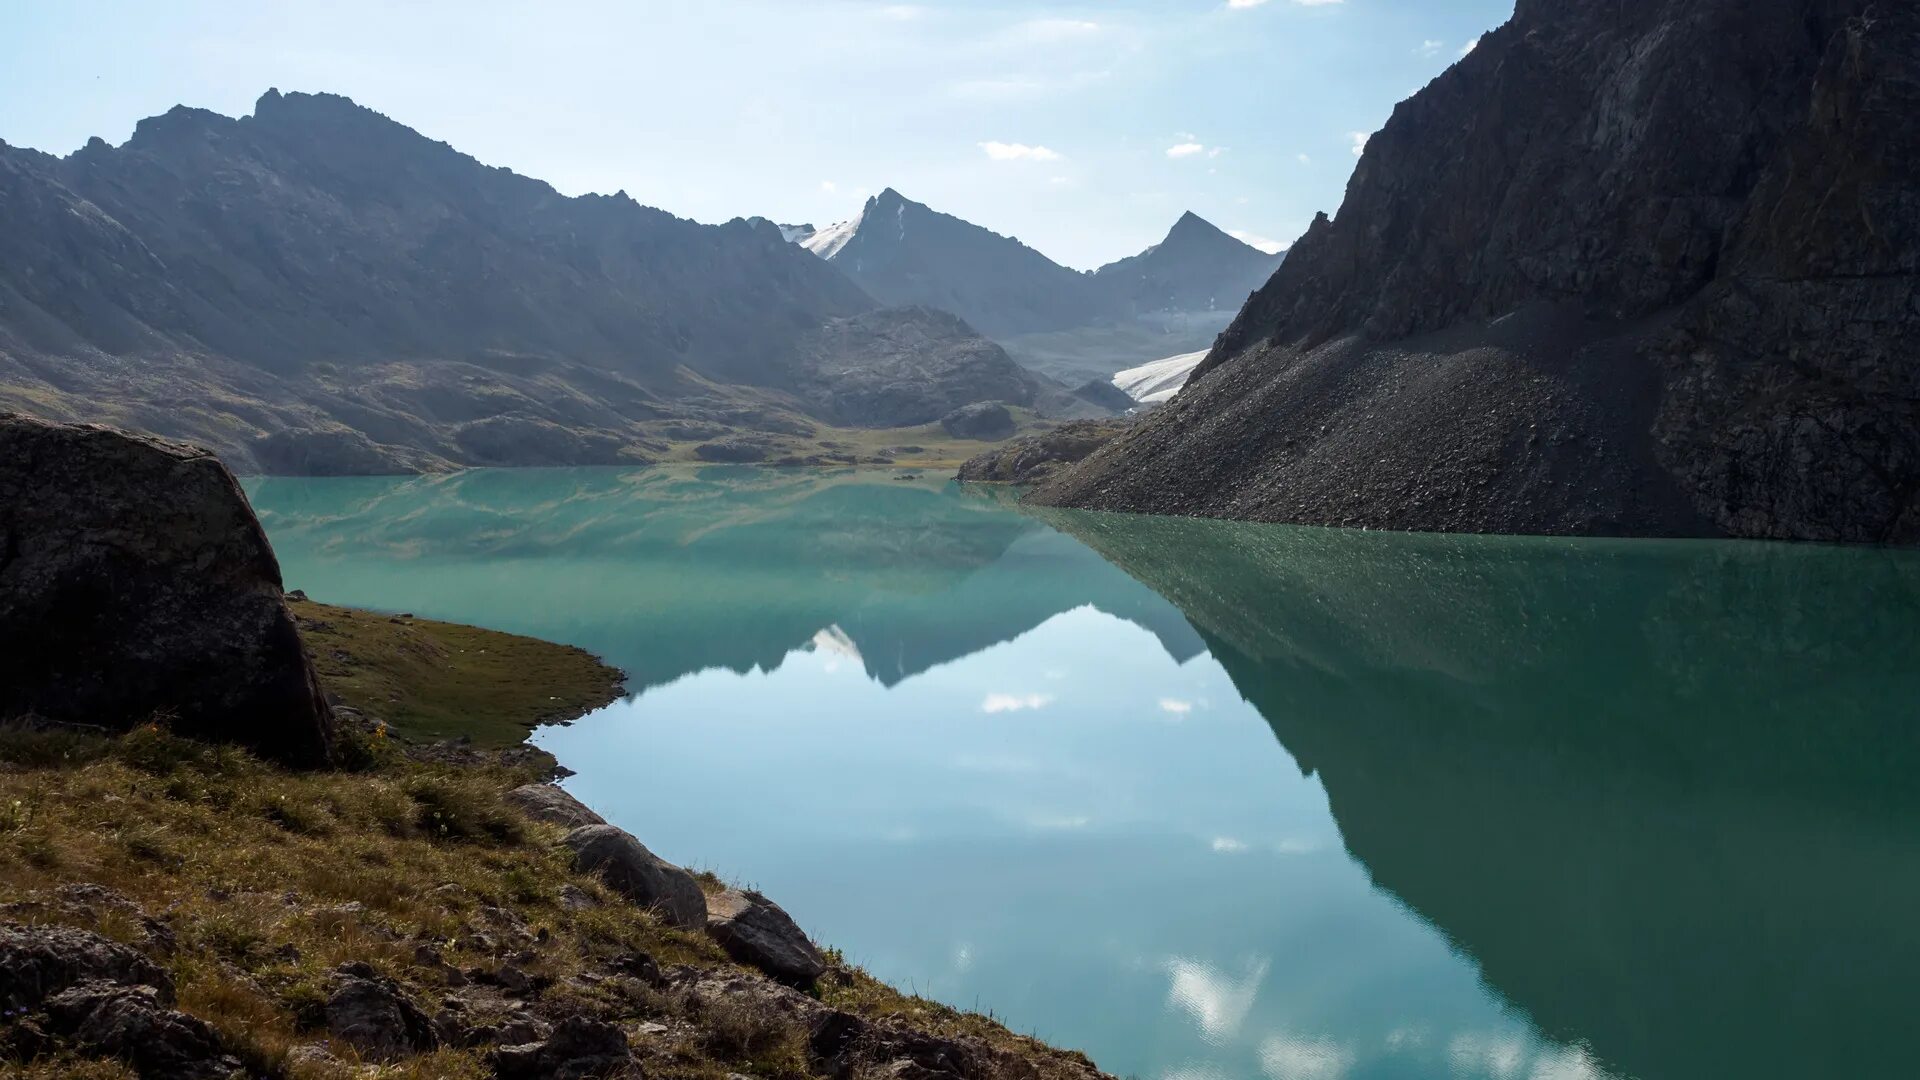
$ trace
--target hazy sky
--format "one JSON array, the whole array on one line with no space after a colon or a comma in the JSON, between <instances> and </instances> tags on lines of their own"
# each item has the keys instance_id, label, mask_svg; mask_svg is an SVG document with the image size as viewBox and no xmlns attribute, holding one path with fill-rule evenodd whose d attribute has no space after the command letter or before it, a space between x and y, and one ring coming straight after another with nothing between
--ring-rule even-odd
<instances>
[{"instance_id":1,"label":"hazy sky","mask_svg":"<svg viewBox=\"0 0 1920 1080\"><path fill-rule=\"evenodd\" d=\"M64 155L95 134L119 144L137 121L180 102L242 116L266 88L339 92L477 157L548 181L567 194L623 189L640 201L707 222L754 214L823 225L855 214L865 195L886 188L1024 240L1065 264L1089 268L1155 243L1184 209L1252 238L1289 243L1318 210L1336 210L1362 137L1512 10L1513 0L924 0L647 0L562 3L220 0L0 0L0 139Z\"/></svg>"}]
</instances>

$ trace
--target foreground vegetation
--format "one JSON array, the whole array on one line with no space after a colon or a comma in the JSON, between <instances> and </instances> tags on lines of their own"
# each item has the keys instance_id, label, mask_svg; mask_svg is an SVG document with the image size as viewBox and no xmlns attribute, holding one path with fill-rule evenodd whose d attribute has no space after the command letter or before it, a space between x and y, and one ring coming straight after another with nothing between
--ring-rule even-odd
<instances>
[{"instance_id":1,"label":"foreground vegetation","mask_svg":"<svg viewBox=\"0 0 1920 1080\"><path fill-rule=\"evenodd\" d=\"M210 1023L251 1077L492 1077L491 1047L576 1015L617 1024L626 1033L642 1075L661 1078L814 1077L822 1067L803 1022L777 1004L784 991L732 964L705 934L672 928L571 867L559 826L530 820L502 797L515 786L544 778L551 762L538 755L410 746L393 730L369 720L344 733L346 769L292 774L236 749L177 739L159 723L119 736L17 727L0 731L0 898L0 923L74 925L139 949L171 975L181 1011ZM372 717L383 703L414 730L446 733L459 692L490 701L489 731L553 714L555 700L591 701L618 681L605 667L584 680L572 651L534 643L502 648L498 635L305 603L295 604L318 651L339 651L323 678L349 707ZM1051 1051L988 1020L898 993L856 969L837 964L813 992L821 1004L1019 1056L1035 1078L1088 1075L1084 1059ZM436 1048L375 1060L329 1032L328 988L345 964L366 964L447 1031ZM129 1066L59 1053L7 1060L10 1018L0 1017L0 1075L40 1078L136 1076ZM686 989L708 975L751 980L768 992L716 997ZM556 680L515 697L500 689L514 675Z\"/></svg>"}]
</instances>

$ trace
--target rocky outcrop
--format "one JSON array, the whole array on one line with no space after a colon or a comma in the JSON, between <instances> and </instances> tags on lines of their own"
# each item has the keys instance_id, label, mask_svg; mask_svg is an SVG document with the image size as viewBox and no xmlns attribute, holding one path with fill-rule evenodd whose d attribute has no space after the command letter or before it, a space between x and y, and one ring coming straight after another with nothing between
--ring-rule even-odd
<instances>
[{"instance_id":1,"label":"rocky outcrop","mask_svg":"<svg viewBox=\"0 0 1920 1080\"><path fill-rule=\"evenodd\" d=\"M706 898L706 930L734 960L756 968L785 983L808 987L829 969L823 954L782 908L758 892L728 889Z\"/></svg>"},{"instance_id":2,"label":"rocky outcrop","mask_svg":"<svg viewBox=\"0 0 1920 1080\"><path fill-rule=\"evenodd\" d=\"M1364 152L1337 219L1318 218L1271 282L1253 297L1181 393L1128 436L1041 488L1039 502L1095 508L1426 530L1739 536L1856 541L1920 541L1920 306L1920 129L1920 9L1870 0L1796 0L1757 7L1737 0L1622 0L1584 5L1522 0L1511 21L1397 111Z\"/></svg>"},{"instance_id":3,"label":"rocky outcrop","mask_svg":"<svg viewBox=\"0 0 1920 1080\"><path fill-rule=\"evenodd\" d=\"M562 788L553 784L528 784L508 791L505 798L533 819L565 826L570 829L593 825L606 825L605 819Z\"/></svg>"},{"instance_id":4,"label":"rocky outcrop","mask_svg":"<svg viewBox=\"0 0 1920 1080\"><path fill-rule=\"evenodd\" d=\"M950 435L956 438L984 441L993 441L1008 438L1016 429L1016 423L1005 405L995 402L981 402L957 408L940 419L941 426Z\"/></svg>"},{"instance_id":5,"label":"rocky outcrop","mask_svg":"<svg viewBox=\"0 0 1920 1080\"><path fill-rule=\"evenodd\" d=\"M957 408L990 400L1032 407L1042 388L1041 381L955 315L923 307L889 309L831 321L804 341L797 388L815 414L849 427L900 427L931 423Z\"/></svg>"},{"instance_id":6,"label":"rocky outcrop","mask_svg":"<svg viewBox=\"0 0 1920 1080\"><path fill-rule=\"evenodd\" d=\"M324 1011L328 1032L355 1048L363 1057L376 1061L389 1061L437 1047L438 1039L432 1022L392 979L386 978L364 963L350 963L335 971Z\"/></svg>"},{"instance_id":7,"label":"rocky outcrop","mask_svg":"<svg viewBox=\"0 0 1920 1080\"><path fill-rule=\"evenodd\" d=\"M237 1080L244 1075L240 1061L226 1050L216 1030L204 1021L169 1007L155 987L92 982L65 991L46 1002L47 1032L96 1056L128 1061L142 1080Z\"/></svg>"},{"instance_id":8,"label":"rocky outcrop","mask_svg":"<svg viewBox=\"0 0 1920 1080\"><path fill-rule=\"evenodd\" d=\"M1029 484L1043 480L1060 469L1080 461L1127 431L1132 424L1131 420L1089 420L1066 424L1054 429L1018 439L972 458L960 467L957 478L963 482L980 483Z\"/></svg>"},{"instance_id":9,"label":"rocky outcrop","mask_svg":"<svg viewBox=\"0 0 1920 1080\"><path fill-rule=\"evenodd\" d=\"M613 1024L579 1016L571 1016L560 1021L550 1036L539 1042L501 1047L488 1057L500 1080L584 1080L615 1075L631 1058L627 1036Z\"/></svg>"},{"instance_id":10,"label":"rocky outcrop","mask_svg":"<svg viewBox=\"0 0 1920 1080\"><path fill-rule=\"evenodd\" d=\"M170 1003L174 985L164 971L138 951L92 932L57 926L27 926L0 923L0 1011L29 1008L70 987L93 982L151 986L161 993Z\"/></svg>"},{"instance_id":11,"label":"rocky outcrop","mask_svg":"<svg viewBox=\"0 0 1920 1080\"><path fill-rule=\"evenodd\" d=\"M223 465L204 450L98 427L64 425L0 415L0 656L0 718L29 717L122 730L158 719L182 735L241 744L271 759L295 766L320 765L329 756L333 721L284 600L278 563L241 489Z\"/></svg>"},{"instance_id":12,"label":"rocky outcrop","mask_svg":"<svg viewBox=\"0 0 1920 1080\"><path fill-rule=\"evenodd\" d=\"M574 830L565 837L564 843L573 853L574 870L599 876L608 886L636 904L657 911L669 924L698 930L706 925L707 913L705 897L697 881L685 870L658 857L631 835L612 825L589 825Z\"/></svg>"}]
</instances>

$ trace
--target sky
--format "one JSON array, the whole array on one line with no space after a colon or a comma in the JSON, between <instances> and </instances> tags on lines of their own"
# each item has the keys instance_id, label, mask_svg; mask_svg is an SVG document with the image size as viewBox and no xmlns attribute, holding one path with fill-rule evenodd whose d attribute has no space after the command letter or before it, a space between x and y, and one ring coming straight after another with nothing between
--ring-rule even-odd
<instances>
[{"instance_id":1,"label":"sky","mask_svg":"<svg viewBox=\"0 0 1920 1080\"><path fill-rule=\"evenodd\" d=\"M754 215L823 225L855 215L866 197L885 188L1024 241L1064 264L1087 270L1154 244L1187 209L1269 250L1291 243L1319 211L1336 211L1361 145L1411 95L1512 14L1513 0L924 0L579 0L575 2L182 0L0 0L0 140L65 155L96 135L118 145L138 120L183 103L238 117L267 89L338 92L484 161L548 181L565 194L623 190L641 202L707 223Z\"/></svg>"}]
</instances>

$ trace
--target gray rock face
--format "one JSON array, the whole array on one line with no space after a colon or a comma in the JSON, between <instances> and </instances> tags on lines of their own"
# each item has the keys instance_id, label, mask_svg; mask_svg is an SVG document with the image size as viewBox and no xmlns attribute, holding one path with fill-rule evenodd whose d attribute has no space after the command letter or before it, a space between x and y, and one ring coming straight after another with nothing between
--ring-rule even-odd
<instances>
[{"instance_id":1,"label":"gray rock face","mask_svg":"<svg viewBox=\"0 0 1920 1080\"><path fill-rule=\"evenodd\" d=\"M57 926L23 926L0 923L0 1010L38 1007L47 998L78 984L100 982L154 987L164 1005L172 1002L173 984L164 971L139 952L93 932Z\"/></svg>"},{"instance_id":2,"label":"gray rock face","mask_svg":"<svg viewBox=\"0 0 1920 1080\"><path fill-rule=\"evenodd\" d=\"M828 970L825 958L782 908L758 892L729 890L706 898L707 931L735 961L752 966L783 982L804 986L810 985Z\"/></svg>"},{"instance_id":3,"label":"gray rock face","mask_svg":"<svg viewBox=\"0 0 1920 1080\"><path fill-rule=\"evenodd\" d=\"M940 419L941 425L953 437L983 441L992 441L1007 438L1016 431L1016 425L1008 409L1000 403L982 402L956 409Z\"/></svg>"},{"instance_id":4,"label":"gray rock face","mask_svg":"<svg viewBox=\"0 0 1920 1080\"><path fill-rule=\"evenodd\" d=\"M604 818L555 784L527 784L506 793L505 799L536 820L577 828L582 826L606 824Z\"/></svg>"},{"instance_id":5,"label":"gray rock face","mask_svg":"<svg viewBox=\"0 0 1920 1080\"><path fill-rule=\"evenodd\" d=\"M616 1075L631 1059L628 1038L619 1028L611 1024L576 1015L561 1020L549 1037L540 1042L501 1047L490 1054L488 1060L501 1080L582 1080Z\"/></svg>"},{"instance_id":6,"label":"gray rock face","mask_svg":"<svg viewBox=\"0 0 1920 1080\"><path fill-rule=\"evenodd\" d=\"M689 872L656 856L628 832L605 824L581 827L568 834L564 842L574 854L573 864L576 871L597 874L613 889L642 907L654 909L673 925L696 930L706 925L706 901L698 883Z\"/></svg>"},{"instance_id":7,"label":"gray rock face","mask_svg":"<svg viewBox=\"0 0 1920 1080\"><path fill-rule=\"evenodd\" d=\"M239 1060L226 1052L218 1033L204 1021L169 1008L162 994L151 985L125 986L93 981L65 991L47 1001L48 1030L94 1055L117 1058L131 1063L142 1080L236 1080L244 1075Z\"/></svg>"},{"instance_id":8,"label":"gray rock face","mask_svg":"<svg viewBox=\"0 0 1920 1080\"><path fill-rule=\"evenodd\" d=\"M194 737L239 743L277 761L298 766L322 765L330 752L333 720L282 596L278 563L239 486L226 468L204 450L93 426L68 426L0 414L0 653L9 660L0 673L0 717L31 715L122 729L166 713L175 732Z\"/></svg>"},{"instance_id":9,"label":"gray rock face","mask_svg":"<svg viewBox=\"0 0 1920 1080\"><path fill-rule=\"evenodd\" d=\"M1053 430L1021 438L976 456L961 466L957 476L962 482L1022 484L1037 483L1062 468L1082 460L1129 429L1131 420L1088 420L1065 424Z\"/></svg>"},{"instance_id":10,"label":"gray rock face","mask_svg":"<svg viewBox=\"0 0 1920 1080\"><path fill-rule=\"evenodd\" d=\"M1588 5L1522 0L1512 21L1397 111L1366 148L1337 220L1318 219L1270 283L1254 296L1174 403L1035 494L1045 504L1373 527L1478 531L1717 535L1857 541L1920 541L1920 380L1920 130L1920 9L1865 0L1626 0Z\"/></svg>"},{"instance_id":11,"label":"gray rock face","mask_svg":"<svg viewBox=\"0 0 1920 1080\"><path fill-rule=\"evenodd\" d=\"M399 986L362 962L343 966L334 976L325 1009L328 1030L371 1060L390 1061L417 1052L432 1050L438 1046L438 1037L430 1018L406 996Z\"/></svg>"}]
</instances>

